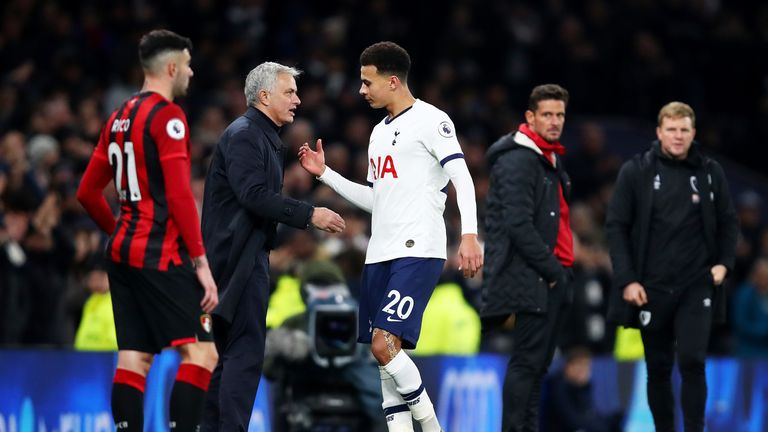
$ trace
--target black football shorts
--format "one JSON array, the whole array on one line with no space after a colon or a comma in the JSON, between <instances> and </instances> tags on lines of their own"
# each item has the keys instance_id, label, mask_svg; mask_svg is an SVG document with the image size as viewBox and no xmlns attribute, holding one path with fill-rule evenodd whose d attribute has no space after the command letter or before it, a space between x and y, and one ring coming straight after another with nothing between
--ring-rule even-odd
<instances>
[{"instance_id":1,"label":"black football shorts","mask_svg":"<svg viewBox=\"0 0 768 432\"><path fill-rule=\"evenodd\" d=\"M211 316L203 311L200 305L204 292L191 265L187 263L179 266L170 265L167 271L136 268L106 260L119 350L133 350L150 353L159 353L162 349L200 341L207 342L213 341Z\"/></svg>"}]
</instances>

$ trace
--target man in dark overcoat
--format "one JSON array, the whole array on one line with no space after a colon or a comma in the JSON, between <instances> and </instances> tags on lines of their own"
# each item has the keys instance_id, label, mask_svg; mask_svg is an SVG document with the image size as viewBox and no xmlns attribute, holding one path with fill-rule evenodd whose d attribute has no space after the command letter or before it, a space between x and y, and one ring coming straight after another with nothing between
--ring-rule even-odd
<instances>
[{"instance_id":1,"label":"man in dark overcoat","mask_svg":"<svg viewBox=\"0 0 768 432\"><path fill-rule=\"evenodd\" d=\"M213 329L219 360L213 374L206 403L202 431L247 431L263 365L267 308L269 292L269 251L273 247L278 223L302 229L314 227L332 233L344 230L344 220L331 210L282 196L283 166L286 149L277 133L283 125L293 122L295 111L300 103L295 77L301 73L296 69L272 62L265 62L253 69L246 78L245 93L248 107L245 113L228 126L221 137L213 155L206 181L202 220L202 229L213 275L219 288L219 304L213 314Z\"/></svg>"}]
</instances>

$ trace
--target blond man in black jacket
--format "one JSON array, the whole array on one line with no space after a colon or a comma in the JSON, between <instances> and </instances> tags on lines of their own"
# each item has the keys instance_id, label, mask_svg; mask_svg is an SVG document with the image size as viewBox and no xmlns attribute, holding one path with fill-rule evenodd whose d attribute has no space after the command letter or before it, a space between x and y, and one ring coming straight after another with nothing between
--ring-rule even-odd
<instances>
[{"instance_id":1,"label":"blond man in black jacket","mask_svg":"<svg viewBox=\"0 0 768 432\"><path fill-rule=\"evenodd\" d=\"M695 115L690 106L680 102L672 102L661 108L658 116L657 139L649 150L625 163L619 174L607 213L606 227L614 273L614 282L608 319L626 326L640 328L646 354L648 399L657 431L674 431L674 403L671 381L671 373L676 353L682 379L681 399L686 432L703 431L707 391L705 373L705 355L712 322L723 317L717 310L725 306L723 282L734 263L737 228L736 216L723 170L717 162L703 155L695 142Z\"/></svg>"}]
</instances>

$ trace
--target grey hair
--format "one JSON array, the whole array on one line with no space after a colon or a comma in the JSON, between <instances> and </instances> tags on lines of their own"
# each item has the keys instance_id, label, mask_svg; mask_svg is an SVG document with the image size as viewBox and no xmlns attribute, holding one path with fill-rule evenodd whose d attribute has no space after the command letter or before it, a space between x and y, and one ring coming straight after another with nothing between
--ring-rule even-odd
<instances>
[{"instance_id":1,"label":"grey hair","mask_svg":"<svg viewBox=\"0 0 768 432\"><path fill-rule=\"evenodd\" d=\"M281 74L289 74L295 78L303 72L298 69L273 62L265 62L252 69L248 74L245 81L244 92L248 106L253 106L257 100L259 91L264 90L268 92L274 91L278 76Z\"/></svg>"}]
</instances>

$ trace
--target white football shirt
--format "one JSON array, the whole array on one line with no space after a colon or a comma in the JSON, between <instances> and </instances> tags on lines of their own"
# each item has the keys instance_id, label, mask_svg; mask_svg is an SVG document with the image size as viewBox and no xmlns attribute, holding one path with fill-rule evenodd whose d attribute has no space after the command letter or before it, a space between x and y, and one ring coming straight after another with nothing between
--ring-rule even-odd
<instances>
[{"instance_id":1,"label":"white football shirt","mask_svg":"<svg viewBox=\"0 0 768 432\"><path fill-rule=\"evenodd\" d=\"M379 262L405 257L446 258L447 239L443 216L446 198L446 188L450 178L443 168L445 163L456 158L463 158L463 153L456 136L454 126L447 114L432 105L417 99L413 106L391 119L386 118L374 127L370 138L368 150L369 163L367 180L373 189L372 233L366 256L366 264Z\"/></svg>"}]
</instances>

